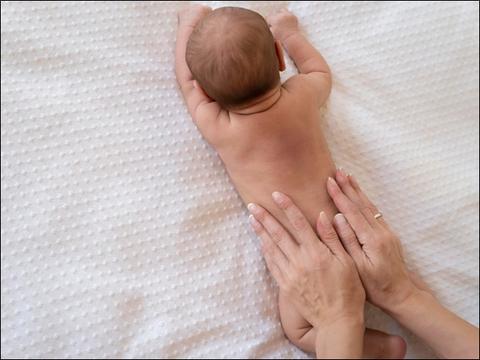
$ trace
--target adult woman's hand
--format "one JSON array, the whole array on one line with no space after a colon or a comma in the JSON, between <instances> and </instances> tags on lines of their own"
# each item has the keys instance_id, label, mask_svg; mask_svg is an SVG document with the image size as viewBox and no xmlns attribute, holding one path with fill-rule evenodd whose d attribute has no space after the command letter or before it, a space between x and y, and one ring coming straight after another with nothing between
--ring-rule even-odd
<instances>
[{"instance_id":1,"label":"adult woman's hand","mask_svg":"<svg viewBox=\"0 0 480 360\"><path fill-rule=\"evenodd\" d=\"M404 326L425 341L437 354L440 358L479 358L479 329L443 307L433 296L425 285L408 272L404 261L402 246L399 239L390 228L382 216L374 216L380 213L361 190L353 175L346 175L343 169L339 169L334 179L329 179L327 189L337 207L343 214L335 216L334 223L337 232L346 250L355 262L369 301L382 309Z\"/></svg>"},{"instance_id":2,"label":"adult woman's hand","mask_svg":"<svg viewBox=\"0 0 480 360\"><path fill-rule=\"evenodd\" d=\"M393 308L417 293L419 289L413 282L406 267L404 259L402 246L400 240L390 228L383 217L374 217L379 211L361 190L353 175L347 175L341 167L336 174L336 181L330 177L326 188L340 212L334 219L335 228L346 250L355 262L367 294L367 300L381 309L386 310Z\"/></svg>"},{"instance_id":3,"label":"adult woman's hand","mask_svg":"<svg viewBox=\"0 0 480 360\"><path fill-rule=\"evenodd\" d=\"M276 192L272 195L277 205L285 214L294 229L294 234L289 234L275 218L259 205L249 204L248 208L252 214L250 221L259 237L268 267L283 293L302 316L313 325L317 333L316 345L317 357L361 357L362 353L364 326L363 316L365 295L355 264L343 247L332 225L325 214L321 213L317 226L321 241L317 237L306 218L287 196Z\"/></svg>"}]
</instances>

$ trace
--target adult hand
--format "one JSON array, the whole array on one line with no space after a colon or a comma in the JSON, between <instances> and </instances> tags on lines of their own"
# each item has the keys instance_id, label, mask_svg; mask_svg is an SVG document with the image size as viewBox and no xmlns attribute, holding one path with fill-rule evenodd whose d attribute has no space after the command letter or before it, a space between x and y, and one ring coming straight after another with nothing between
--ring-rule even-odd
<instances>
[{"instance_id":1,"label":"adult hand","mask_svg":"<svg viewBox=\"0 0 480 360\"><path fill-rule=\"evenodd\" d=\"M366 292L368 300L385 311L401 324L425 341L436 353L441 358L478 358L479 350L479 329L442 306L434 297L426 286L407 271L400 241L382 217L375 218L378 210L365 195L352 175L347 176L341 168L333 179L329 179L327 189L337 207L346 217L348 224L342 215L337 215L334 220L336 230L345 248L355 262Z\"/></svg>"},{"instance_id":2,"label":"adult hand","mask_svg":"<svg viewBox=\"0 0 480 360\"><path fill-rule=\"evenodd\" d=\"M334 218L334 226L346 250L355 262L367 295L367 300L378 307L387 311L404 302L419 291L419 287L429 291L418 279L412 279L405 265L402 246L399 239L391 229L383 217L374 218L379 211L361 190L353 175L346 175L344 169L339 169L336 173L335 180L330 178L327 185L327 190L341 213Z\"/></svg>"},{"instance_id":3,"label":"adult hand","mask_svg":"<svg viewBox=\"0 0 480 360\"><path fill-rule=\"evenodd\" d=\"M321 241L317 237L306 218L288 196L275 192L273 197L279 209L283 211L294 229L293 233L289 234L275 218L259 205L249 204L248 208L252 213L250 221L254 229L259 236L266 262L270 271L278 283L281 290L301 315L317 329L325 328L334 323L346 319L360 319L363 327L363 317L365 294L354 262L346 252L341 244L333 227L323 211L319 218L317 226Z\"/></svg>"}]
</instances>

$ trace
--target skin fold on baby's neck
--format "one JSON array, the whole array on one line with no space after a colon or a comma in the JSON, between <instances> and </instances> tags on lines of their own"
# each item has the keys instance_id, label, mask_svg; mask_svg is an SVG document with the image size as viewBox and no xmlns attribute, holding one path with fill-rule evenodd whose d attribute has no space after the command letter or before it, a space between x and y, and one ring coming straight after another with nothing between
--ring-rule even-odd
<instances>
[{"instance_id":1,"label":"skin fold on baby's neck","mask_svg":"<svg viewBox=\"0 0 480 360\"><path fill-rule=\"evenodd\" d=\"M244 107L237 109L230 110L226 109L231 113L241 115L251 115L262 112L266 111L270 108L277 103L281 96L282 90L281 84L280 84L271 90L261 97L256 99L249 103Z\"/></svg>"}]
</instances>

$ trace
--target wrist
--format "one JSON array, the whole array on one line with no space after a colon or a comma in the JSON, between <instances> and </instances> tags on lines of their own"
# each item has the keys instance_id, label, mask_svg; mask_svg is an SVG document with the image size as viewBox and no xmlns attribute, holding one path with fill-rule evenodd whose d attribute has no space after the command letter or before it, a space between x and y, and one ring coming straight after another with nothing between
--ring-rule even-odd
<instances>
[{"instance_id":1,"label":"wrist","mask_svg":"<svg viewBox=\"0 0 480 360\"><path fill-rule=\"evenodd\" d=\"M429 306L434 303L437 303L437 301L433 295L425 291L420 290L416 287L409 295L402 300L391 304L385 307L381 307L382 310L389 315L394 318L400 318L404 315L412 312L412 309L418 309L424 306Z\"/></svg>"},{"instance_id":2,"label":"wrist","mask_svg":"<svg viewBox=\"0 0 480 360\"><path fill-rule=\"evenodd\" d=\"M332 321L327 322L325 321L315 326L314 327L317 333L318 334L323 332L323 333L331 331L333 329L349 328L353 328L357 329L360 328L364 328L364 315L363 311L360 313L355 315L351 315L340 317Z\"/></svg>"},{"instance_id":3,"label":"wrist","mask_svg":"<svg viewBox=\"0 0 480 360\"><path fill-rule=\"evenodd\" d=\"M337 320L329 324L315 328L316 333L315 346L317 358L361 358L363 350L363 340L365 329L363 312L361 316L345 317Z\"/></svg>"},{"instance_id":4,"label":"wrist","mask_svg":"<svg viewBox=\"0 0 480 360\"><path fill-rule=\"evenodd\" d=\"M286 41L287 43L289 39L293 38L297 35L301 35L299 29L295 29L297 30L293 30L287 33L285 34L287 35L282 36L282 39L278 39L282 42L281 43L285 45Z\"/></svg>"}]
</instances>

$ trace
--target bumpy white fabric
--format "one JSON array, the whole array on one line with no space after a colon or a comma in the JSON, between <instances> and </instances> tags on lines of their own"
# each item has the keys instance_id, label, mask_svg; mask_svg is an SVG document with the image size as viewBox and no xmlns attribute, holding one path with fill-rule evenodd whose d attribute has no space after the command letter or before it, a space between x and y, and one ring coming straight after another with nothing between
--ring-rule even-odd
<instances>
[{"instance_id":1,"label":"bumpy white fabric","mask_svg":"<svg viewBox=\"0 0 480 360\"><path fill-rule=\"evenodd\" d=\"M283 335L276 304L277 288L264 263L256 236L248 224L247 211L220 159L192 123L174 75L174 51L179 3L2 2L1 17L1 291L1 358L24 357L250 357L299 358L308 356L290 344ZM479 317L478 215L479 188L479 8L478 3L391 3L213 2L212 8L228 5L249 7L265 16L286 6L297 16L307 37L321 51L333 71L333 90L322 121L335 163L353 173L402 239L409 267L430 285L443 304L478 327ZM366 307L367 326L403 335L409 344L408 357L431 357L431 349L374 307ZM283 80L297 72L290 58Z\"/></svg>"}]
</instances>

